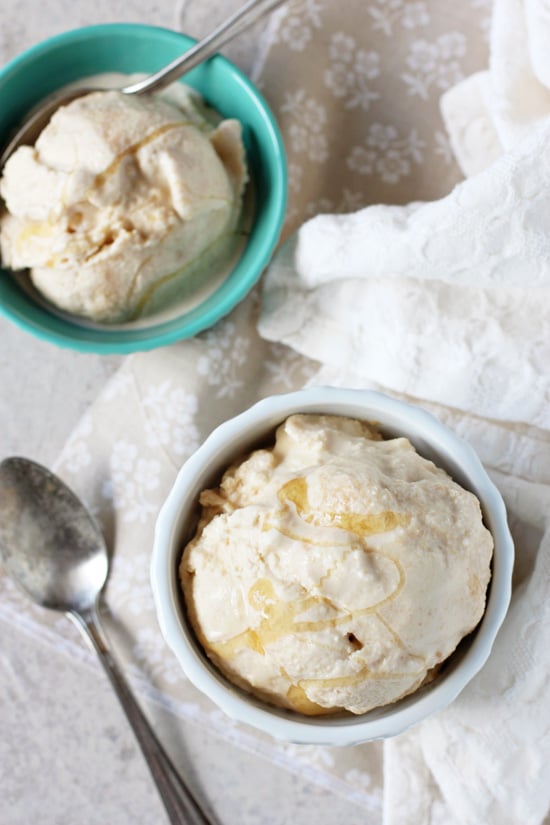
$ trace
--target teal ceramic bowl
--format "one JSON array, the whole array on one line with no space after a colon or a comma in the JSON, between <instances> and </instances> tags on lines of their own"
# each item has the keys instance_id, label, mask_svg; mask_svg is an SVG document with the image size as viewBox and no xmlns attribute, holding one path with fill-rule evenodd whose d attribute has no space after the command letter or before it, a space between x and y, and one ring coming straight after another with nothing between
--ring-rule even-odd
<instances>
[{"instance_id":1,"label":"teal ceramic bowl","mask_svg":"<svg viewBox=\"0 0 550 825\"><path fill-rule=\"evenodd\" d=\"M211 326L242 300L259 278L278 241L285 213L287 185L284 147L276 122L264 99L248 78L224 57L218 55L185 75L184 82L197 90L212 107L225 117L236 117L242 124L253 193L245 242L223 278L210 293L180 314L150 319L147 323L132 322L114 327L77 323L37 301L5 270L0 270L0 312L23 329L52 343L84 352L121 353L152 349L191 336ZM52 91L84 77L109 72L129 74L155 72L193 45L193 39L177 32L139 24L108 24L69 31L38 44L17 57L0 70L0 144L5 145L11 132L31 108Z\"/></svg>"}]
</instances>

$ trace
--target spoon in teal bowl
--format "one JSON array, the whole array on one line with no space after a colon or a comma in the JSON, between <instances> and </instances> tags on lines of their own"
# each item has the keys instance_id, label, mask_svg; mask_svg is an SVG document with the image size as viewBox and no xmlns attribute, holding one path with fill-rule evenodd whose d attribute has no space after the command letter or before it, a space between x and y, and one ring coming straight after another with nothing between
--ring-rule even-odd
<instances>
[{"instance_id":1,"label":"spoon in teal bowl","mask_svg":"<svg viewBox=\"0 0 550 825\"><path fill-rule=\"evenodd\" d=\"M33 602L43 607L66 613L74 622L100 660L133 729L165 807L171 825L214 825L214 820L205 813L163 749L136 701L109 648L98 619L98 602L109 572L109 556L103 535L91 515L72 491L54 474L42 466L25 458L13 457L0 462L0 555L5 571Z\"/></svg>"},{"instance_id":2,"label":"spoon in teal bowl","mask_svg":"<svg viewBox=\"0 0 550 825\"><path fill-rule=\"evenodd\" d=\"M209 34L180 56L155 73L118 90L124 94L137 95L158 92L215 54L220 48L284 2L286 0L249 0ZM28 114L0 155L0 171L14 151L21 145L33 145L55 111L61 106L66 105L76 98L103 89L81 86L62 89L49 95Z\"/></svg>"}]
</instances>

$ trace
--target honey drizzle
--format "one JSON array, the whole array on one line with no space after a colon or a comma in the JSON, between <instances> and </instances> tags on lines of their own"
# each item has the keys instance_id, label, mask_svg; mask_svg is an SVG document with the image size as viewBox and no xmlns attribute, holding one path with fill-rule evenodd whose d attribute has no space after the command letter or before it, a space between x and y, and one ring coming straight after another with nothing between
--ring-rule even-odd
<instances>
[{"instance_id":1,"label":"honey drizzle","mask_svg":"<svg viewBox=\"0 0 550 825\"><path fill-rule=\"evenodd\" d=\"M86 192L85 198L89 198L93 192L99 190L114 173L126 157L137 154L139 150L165 133L176 128L192 125L190 121L180 121L165 124L152 131L140 140L120 152L103 171L97 174ZM25 228L20 233L17 240L20 244L33 237L48 237L53 234L57 220L56 214L51 213L46 220L29 222ZM59 263L58 259L50 259L43 266L50 268L55 267Z\"/></svg>"},{"instance_id":2,"label":"honey drizzle","mask_svg":"<svg viewBox=\"0 0 550 825\"><path fill-rule=\"evenodd\" d=\"M264 655L266 646L291 633L310 632L317 632L323 629L337 626L352 617L350 613L319 621L295 621L295 617L314 607L322 604L335 607L325 596L310 596L290 602L278 598L273 583L268 579L258 579L248 592L248 601L253 608L262 614L262 619L256 628L247 630L223 642L209 643L209 647L223 659L232 658L240 649L248 648ZM372 608L366 608L370 613Z\"/></svg>"},{"instance_id":3,"label":"honey drizzle","mask_svg":"<svg viewBox=\"0 0 550 825\"><path fill-rule=\"evenodd\" d=\"M304 632L316 632L337 626L364 615L372 614L383 624L401 649L406 650L406 646L385 620L379 615L378 610L396 597L405 584L405 572L398 560L364 545L363 551L380 555L394 565L398 573L399 579L394 589L378 603L359 610L348 612L318 621L296 621L296 617L317 606L324 605L339 610L326 596L308 596L291 601L284 601L277 596L273 583L268 579L258 579L248 591L248 601L253 608L263 615L256 628L247 630L223 642L208 643L208 647L223 660L231 660L241 649L250 649L264 656L267 646L286 635ZM387 532L408 523L410 516L389 511L373 514L333 513L326 515L311 510L307 493L307 480L300 476L287 482L278 491L279 501L286 507L292 504L301 520L314 527L331 527L351 532L363 539L371 535ZM392 673L381 671L372 672L365 664L359 671L350 675L325 679L303 679L294 683L289 675L281 667L281 674L291 683L287 692L287 702L296 710L307 715L315 715L334 711L334 707L328 710L309 699L306 691L307 687L320 686L326 688L349 687L369 679L392 679L407 678L422 673L424 661L421 657L409 654L421 663L418 673ZM276 529L284 535L311 544L331 545L282 530L278 525ZM275 526L270 524L263 528L271 529Z\"/></svg>"},{"instance_id":4,"label":"honey drizzle","mask_svg":"<svg viewBox=\"0 0 550 825\"><path fill-rule=\"evenodd\" d=\"M160 137L167 132L177 128L180 128L191 125L188 121L179 121L164 124L146 135L142 139L131 145L118 154L104 170L96 175L94 181L89 190L90 192L103 186L107 179L112 176L125 158L131 155L135 155L143 147Z\"/></svg>"},{"instance_id":5,"label":"honey drizzle","mask_svg":"<svg viewBox=\"0 0 550 825\"><path fill-rule=\"evenodd\" d=\"M311 510L308 499L307 490L307 480L303 477L298 477L285 483L278 492L278 498L283 505L290 503L294 504L297 513L303 521L316 527L332 527L342 529L353 533L362 538L381 533L388 532L400 526L404 526L411 520L409 515L387 510L372 514L344 513L340 512L326 513L321 513Z\"/></svg>"}]
</instances>

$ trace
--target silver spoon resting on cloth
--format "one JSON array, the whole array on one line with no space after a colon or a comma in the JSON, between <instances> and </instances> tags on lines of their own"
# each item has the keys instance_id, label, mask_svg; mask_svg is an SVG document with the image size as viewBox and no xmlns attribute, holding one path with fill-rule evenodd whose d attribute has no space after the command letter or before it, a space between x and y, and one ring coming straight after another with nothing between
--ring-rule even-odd
<instances>
[{"instance_id":1,"label":"silver spoon resting on cloth","mask_svg":"<svg viewBox=\"0 0 550 825\"><path fill-rule=\"evenodd\" d=\"M58 477L37 463L20 457L13 457L0 462L0 555L6 572L37 605L66 613L74 622L97 655L116 693L132 727L162 799L170 822L174 825L214 825L214 820L206 815L178 773L157 739L141 710L109 649L98 620L98 601L109 572L109 557L103 535L87 510L77 497Z\"/></svg>"}]
</instances>

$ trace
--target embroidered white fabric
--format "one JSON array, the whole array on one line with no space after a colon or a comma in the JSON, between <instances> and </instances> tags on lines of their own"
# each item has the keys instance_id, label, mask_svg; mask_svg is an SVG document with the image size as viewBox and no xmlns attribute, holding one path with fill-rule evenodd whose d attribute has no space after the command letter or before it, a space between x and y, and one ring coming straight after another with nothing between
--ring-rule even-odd
<instances>
[{"instance_id":1,"label":"embroidered white fabric","mask_svg":"<svg viewBox=\"0 0 550 825\"><path fill-rule=\"evenodd\" d=\"M324 365L312 382L374 387L407 397L432 409L472 442L503 492L515 530L518 559L512 605L487 666L450 708L384 745L384 825L509 825L542 823L550 805L550 702L546 685L550 676L550 611L546 596L550 573L550 350L547 332L550 320L550 151L550 10L544 0L495 0L489 66L446 92L440 104L455 155L467 178L440 200L399 206L374 205L347 215L324 214L307 221L282 249L267 272L259 330L266 339L284 343Z\"/></svg>"}]
</instances>

